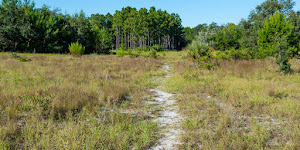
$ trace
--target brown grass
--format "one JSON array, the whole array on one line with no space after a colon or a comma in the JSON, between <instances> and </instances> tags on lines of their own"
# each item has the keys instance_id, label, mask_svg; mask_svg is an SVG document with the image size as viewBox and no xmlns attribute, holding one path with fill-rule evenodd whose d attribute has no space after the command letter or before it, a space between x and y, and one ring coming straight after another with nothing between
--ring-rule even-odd
<instances>
[{"instance_id":1,"label":"brown grass","mask_svg":"<svg viewBox=\"0 0 300 150\"><path fill-rule=\"evenodd\" d=\"M139 105L142 95L146 95L147 91L151 85L151 76L147 76L151 72L155 72L160 67L160 61L148 58L134 58L107 56L99 56L93 55L89 56L75 57L60 55L26 55L25 57L32 60L28 62L22 62L13 58L6 54L1 54L0 60L0 148L36 148L40 149L57 148L64 148L71 149L77 147L76 141L70 140L80 132L85 132L89 136L89 140L79 144L79 148L95 148L95 147L107 149L115 149L124 148L130 146L138 148L146 147L155 141L155 130L156 126L151 121L143 120L136 120L128 115L114 114L108 115L100 124L95 120L99 119L100 108L113 109L117 109L123 104L138 105L133 108L144 109ZM101 133L111 142L103 141L105 143L97 143L96 135ZM91 133L81 126L82 123L89 123L91 129L99 130L99 133ZM107 132L114 134L119 134L124 137L122 142L114 143L114 137ZM119 126L128 126L109 131L112 129L107 129L103 132L99 127ZM60 140L61 136L66 136L65 140L69 140L68 145ZM142 129L146 129L143 137L137 137ZM64 123L59 126L53 126L51 122ZM43 142L50 142L48 146L39 145ZM106 121L117 119L120 123ZM51 129L53 131L43 130L44 127ZM67 129L73 126L72 132ZM140 138L150 138L144 141ZM131 134L127 134L130 130L132 130ZM48 137L52 135L54 139ZM53 135L57 134L57 138ZM91 123L87 122L95 121Z\"/></svg>"},{"instance_id":2,"label":"brown grass","mask_svg":"<svg viewBox=\"0 0 300 150\"><path fill-rule=\"evenodd\" d=\"M229 61L225 60L219 61L219 65L210 71L204 68L200 68L185 59L178 62L174 62L174 76L168 79L167 85L169 92L178 93L179 106L183 114L189 117L181 124L185 131L181 139L184 144L179 147L182 149L300 149L299 129L300 119L300 76L297 71L300 66L300 61L295 59L290 61L295 73L286 75L279 73L277 64L269 60ZM181 60L173 55L173 60Z\"/></svg>"}]
</instances>

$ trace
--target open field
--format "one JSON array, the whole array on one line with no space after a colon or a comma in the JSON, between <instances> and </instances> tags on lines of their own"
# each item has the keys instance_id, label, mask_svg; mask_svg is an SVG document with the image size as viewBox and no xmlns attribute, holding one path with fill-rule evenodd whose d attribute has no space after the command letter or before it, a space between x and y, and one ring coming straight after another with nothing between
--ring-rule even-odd
<instances>
[{"instance_id":1,"label":"open field","mask_svg":"<svg viewBox=\"0 0 300 150\"><path fill-rule=\"evenodd\" d=\"M291 61L292 67L297 73L284 75L276 71L278 66L270 60L243 60L229 61L223 60L218 62L219 65L210 71L206 69L197 67L185 59L177 53L169 56L168 60L173 63L173 76L167 79L166 85L169 92L178 93L179 106L182 114L186 116L186 120L181 124L185 132L180 139L184 144L180 146L180 149L211 149L300 149L300 77L299 73L300 67L300 60L295 59Z\"/></svg>"},{"instance_id":2,"label":"open field","mask_svg":"<svg viewBox=\"0 0 300 150\"><path fill-rule=\"evenodd\" d=\"M86 1L67 1L3 0L0 4L0 149L58 149L149 150L188 150L192 149L215 150L239 150L276 149L300 150L300 19L299 0L275 0L249 1L188 1L190 2L131 0L130 2L118 0L84 2Z\"/></svg>"},{"instance_id":3,"label":"open field","mask_svg":"<svg viewBox=\"0 0 300 150\"><path fill-rule=\"evenodd\" d=\"M109 56L100 56L94 55L79 57L73 57L69 55L20 55L32 61L22 62L5 53L0 55L0 149L14 149L18 148L33 149L129 149L133 148L140 149L146 148L153 144L157 139L157 124L152 122L144 112L146 108L141 103L142 97L148 94L148 89L155 86L152 82L152 76L157 74L161 61L148 58L133 58ZM135 112L134 115L126 112L126 110L131 110Z\"/></svg>"},{"instance_id":4,"label":"open field","mask_svg":"<svg viewBox=\"0 0 300 150\"><path fill-rule=\"evenodd\" d=\"M300 149L300 59L294 59L290 62L295 73L285 75L276 71L279 67L271 60L219 60L214 69L210 70L197 66L186 58L186 51L158 53L158 59L143 57L132 58L128 56L124 57L92 55L73 57L69 55L43 55L21 54L24 58L32 60L23 62L14 58L8 53L0 54L0 149L145 149L161 147L169 141L176 142L176 136L169 140L167 135L177 130L182 130L177 134L181 144L177 145L178 149ZM177 113L177 105L179 111L174 122L168 122L168 119L174 120L172 114L162 114L168 112ZM154 121L166 119L167 123ZM178 123L179 117L183 117L182 121ZM172 106L164 103L173 102ZM160 102L163 97L169 98L164 100Z\"/></svg>"}]
</instances>

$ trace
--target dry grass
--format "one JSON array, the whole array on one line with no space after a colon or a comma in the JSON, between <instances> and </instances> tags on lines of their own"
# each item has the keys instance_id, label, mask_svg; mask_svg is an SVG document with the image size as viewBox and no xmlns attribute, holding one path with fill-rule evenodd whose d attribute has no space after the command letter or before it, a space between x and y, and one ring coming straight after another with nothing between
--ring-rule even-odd
<instances>
[{"instance_id":1,"label":"dry grass","mask_svg":"<svg viewBox=\"0 0 300 150\"><path fill-rule=\"evenodd\" d=\"M275 63L270 60L230 61L218 61L219 65L215 69L210 71L193 65L180 57L173 55L169 60L181 60L173 64L174 72L174 76L168 79L166 86L169 92L178 93L179 106L183 114L189 117L181 124L186 133L182 135L182 141L184 144L179 148L184 149L300 149L300 76L298 72L300 69L300 61L295 59L291 61L295 74L284 75L276 71L278 67Z\"/></svg>"},{"instance_id":2,"label":"dry grass","mask_svg":"<svg viewBox=\"0 0 300 150\"><path fill-rule=\"evenodd\" d=\"M108 56L98 56L94 55L77 58L65 55L25 55L32 61L22 62L13 58L7 54L0 54L0 149L4 149L9 148L14 149L18 148L33 149L118 149L143 148L148 147L156 141L156 136L157 126L145 117L133 117L128 114L123 114L118 111L119 108L125 108L130 107L136 109L145 109L140 105L142 97L152 85L151 76L160 67L160 61L148 58L132 58Z\"/></svg>"}]
</instances>

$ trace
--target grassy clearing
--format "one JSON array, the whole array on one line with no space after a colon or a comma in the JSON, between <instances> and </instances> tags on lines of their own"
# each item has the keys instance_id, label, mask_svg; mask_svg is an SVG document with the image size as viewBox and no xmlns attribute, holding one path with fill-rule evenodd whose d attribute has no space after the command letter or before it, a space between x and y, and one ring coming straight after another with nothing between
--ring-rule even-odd
<instances>
[{"instance_id":1,"label":"grassy clearing","mask_svg":"<svg viewBox=\"0 0 300 150\"><path fill-rule=\"evenodd\" d=\"M167 61L173 63L173 76L167 79L166 85L168 92L177 93L181 112L187 117L182 126L185 131L181 138L182 142L181 149L212 149L300 149L300 77L299 73L300 67L300 60L292 60L292 67L297 73L284 75L276 71L278 66L270 60L230 61L219 61L219 66L210 71L196 66L184 58L185 52L167 54Z\"/></svg>"},{"instance_id":2,"label":"grassy clearing","mask_svg":"<svg viewBox=\"0 0 300 150\"><path fill-rule=\"evenodd\" d=\"M31 61L23 62L10 56L8 53L0 54L0 149L14 149L19 148L34 149L142 149L151 146L158 138L157 130L157 125L150 120L148 116L143 113L145 106L141 105L143 96L146 95L149 88L154 86L151 80L152 76L163 74L158 72L161 61L148 58L135 58L108 56L100 56L94 55L79 57L73 57L66 55L21 55ZM134 110L135 113L128 113L121 110Z\"/></svg>"}]
</instances>

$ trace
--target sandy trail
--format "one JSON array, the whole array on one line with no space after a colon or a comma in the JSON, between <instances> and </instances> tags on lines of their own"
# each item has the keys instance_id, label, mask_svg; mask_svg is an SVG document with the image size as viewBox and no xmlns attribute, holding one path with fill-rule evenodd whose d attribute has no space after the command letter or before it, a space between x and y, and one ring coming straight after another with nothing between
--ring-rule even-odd
<instances>
[{"instance_id":1,"label":"sandy trail","mask_svg":"<svg viewBox=\"0 0 300 150\"><path fill-rule=\"evenodd\" d=\"M162 138L158 140L157 144L153 147L150 149L155 150L175 150L177 145L181 144L179 138L179 134L183 132L180 128L180 123L183 118L179 111L178 107L176 105L176 101L172 99L174 95L173 94L162 91L163 87L159 86L158 88L150 90L153 95L152 94L153 100L151 103L155 105L155 110L159 111L159 115L156 120L159 124L162 134ZM168 64L164 64L162 68L165 72L169 73L170 68ZM164 76L163 79L167 78L171 76L170 74Z\"/></svg>"}]
</instances>

